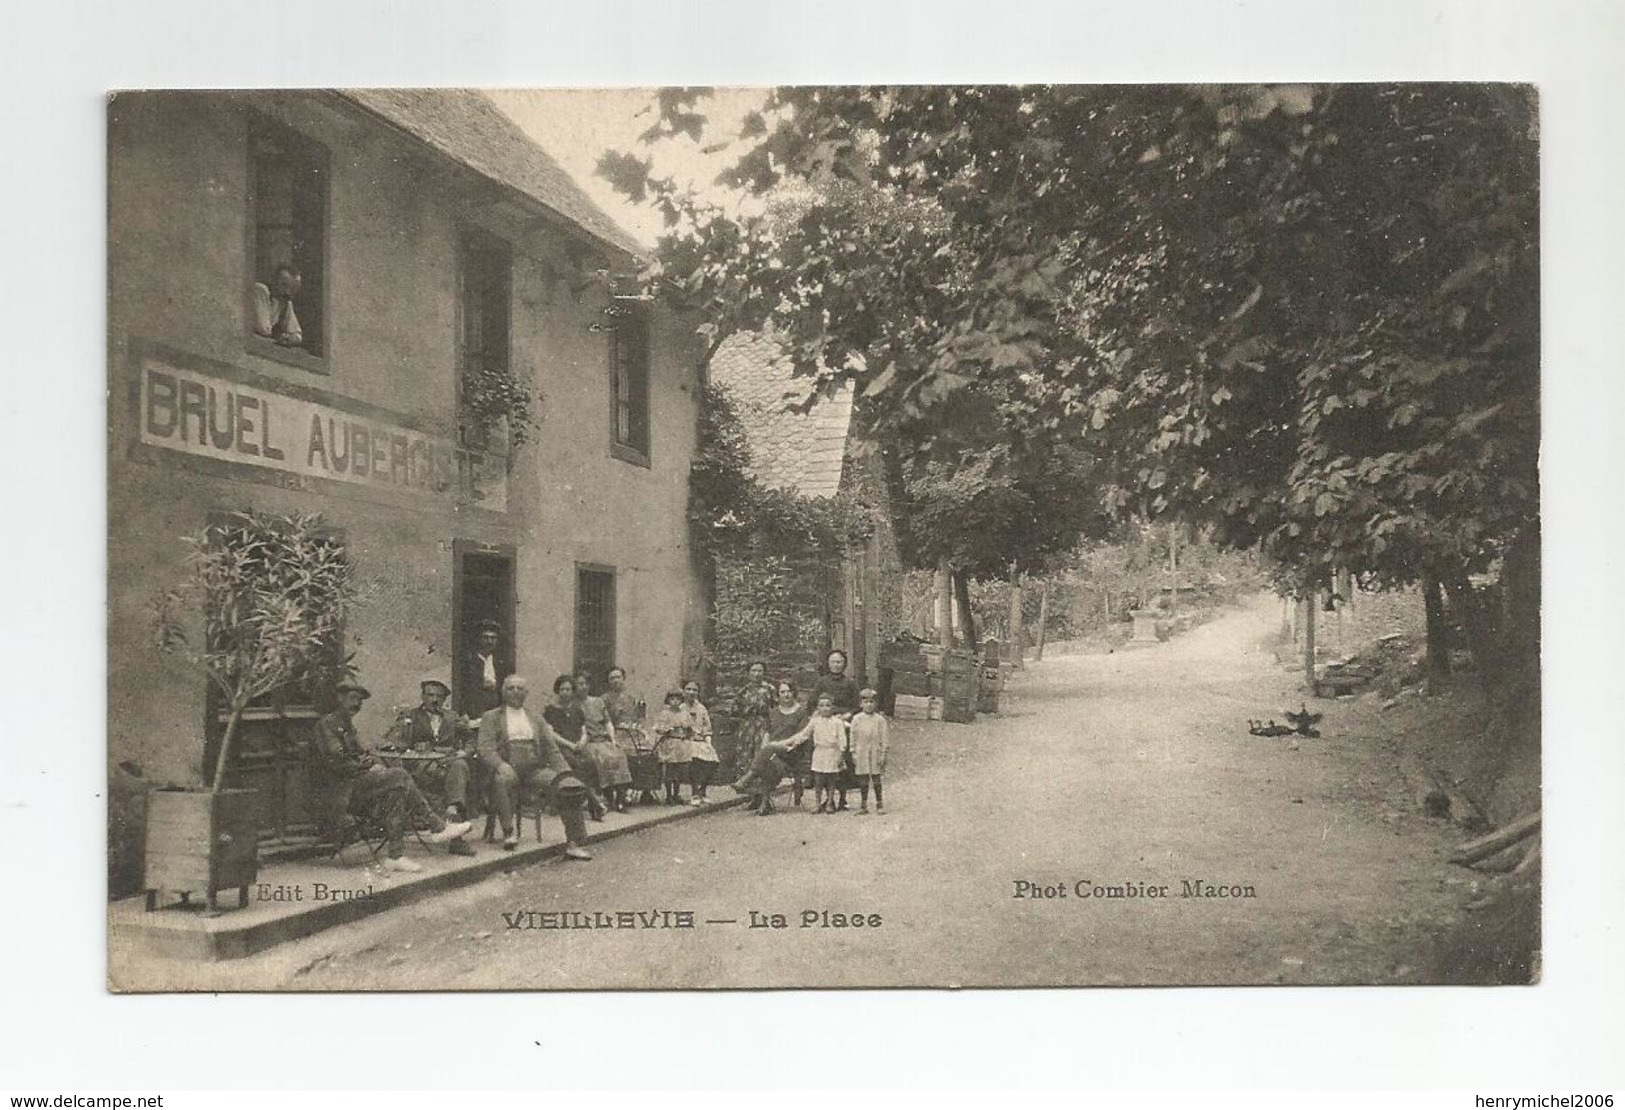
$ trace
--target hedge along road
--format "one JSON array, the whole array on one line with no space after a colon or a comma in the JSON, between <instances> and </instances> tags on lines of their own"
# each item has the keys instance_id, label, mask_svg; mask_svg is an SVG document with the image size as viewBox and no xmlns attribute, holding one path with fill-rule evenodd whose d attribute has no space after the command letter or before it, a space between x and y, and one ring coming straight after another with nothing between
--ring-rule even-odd
<instances>
[{"instance_id":1,"label":"hedge along road","mask_svg":"<svg viewBox=\"0 0 1625 1110\"><path fill-rule=\"evenodd\" d=\"M1379 743L1346 734L1329 702L1319 741L1250 737L1245 722L1297 706L1295 681L1263 646L1279 618L1279 602L1263 597L1169 643L1132 652L1046 659L1015 679L1002 714L970 725L896 723L884 815L812 815L788 806L767 819L736 809L603 842L587 865L551 861L212 970L234 986L329 990L1157 984L1382 983L1424 981L1423 952L1461 899L1461 878L1442 859L1455 839L1447 829L1406 814L1405 788Z\"/></svg>"}]
</instances>

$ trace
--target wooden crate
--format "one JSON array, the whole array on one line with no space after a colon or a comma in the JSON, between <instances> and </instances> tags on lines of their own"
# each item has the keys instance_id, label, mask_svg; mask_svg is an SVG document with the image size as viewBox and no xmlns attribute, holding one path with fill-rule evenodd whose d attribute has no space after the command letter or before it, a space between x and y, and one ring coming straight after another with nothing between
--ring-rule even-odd
<instances>
[{"instance_id":1,"label":"wooden crate","mask_svg":"<svg viewBox=\"0 0 1625 1110\"><path fill-rule=\"evenodd\" d=\"M894 671L892 675L891 690L896 695L904 695L928 697L942 694L942 680L940 675L927 674L923 672L905 671Z\"/></svg>"},{"instance_id":2,"label":"wooden crate","mask_svg":"<svg viewBox=\"0 0 1625 1110\"><path fill-rule=\"evenodd\" d=\"M899 694L896 698L894 716L898 720L930 720L930 697Z\"/></svg>"},{"instance_id":3,"label":"wooden crate","mask_svg":"<svg viewBox=\"0 0 1625 1110\"><path fill-rule=\"evenodd\" d=\"M883 669L925 671L925 662L922 653L922 644L908 641L893 641L881 645L877 667Z\"/></svg>"}]
</instances>

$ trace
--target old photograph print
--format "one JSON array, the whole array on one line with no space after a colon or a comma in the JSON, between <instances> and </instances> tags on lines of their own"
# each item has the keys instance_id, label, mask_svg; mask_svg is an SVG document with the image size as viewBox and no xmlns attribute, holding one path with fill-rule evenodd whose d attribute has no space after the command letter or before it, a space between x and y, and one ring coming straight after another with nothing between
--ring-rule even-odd
<instances>
[{"instance_id":1,"label":"old photograph print","mask_svg":"<svg viewBox=\"0 0 1625 1110\"><path fill-rule=\"evenodd\" d=\"M1424 84L128 91L108 96L108 985L113 992L1523 984L1540 977L1539 110L1528 85Z\"/></svg>"}]
</instances>

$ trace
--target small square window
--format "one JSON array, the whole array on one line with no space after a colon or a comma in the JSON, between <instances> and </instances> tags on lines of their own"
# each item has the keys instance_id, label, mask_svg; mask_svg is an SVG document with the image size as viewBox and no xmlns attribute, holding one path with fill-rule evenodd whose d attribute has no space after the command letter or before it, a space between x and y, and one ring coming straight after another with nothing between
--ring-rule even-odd
<instances>
[{"instance_id":1,"label":"small square window","mask_svg":"<svg viewBox=\"0 0 1625 1110\"><path fill-rule=\"evenodd\" d=\"M327 321L325 315L327 267L325 235L329 180L327 150L320 144L283 125L264 119L255 121L250 132L250 189L254 236L250 297L250 332L276 347L320 357L325 354Z\"/></svg>"}]
</instances>

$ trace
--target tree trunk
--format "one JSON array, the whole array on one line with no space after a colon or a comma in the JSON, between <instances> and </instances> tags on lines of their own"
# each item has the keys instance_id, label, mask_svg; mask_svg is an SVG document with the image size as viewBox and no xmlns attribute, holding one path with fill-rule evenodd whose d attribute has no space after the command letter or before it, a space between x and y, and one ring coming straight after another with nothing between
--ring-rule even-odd
<instances>
[{"instance_id":1,"label":"tree trunk","mask_svg":"<svg viewBox=\"0 0 1625 1110\"><path fill-rule=\"evenodd\" d=\"M1169 601L1168 610L1171 615L1177 611L1179 595L1178 582L1178 526L1170 521L1169 528L1169 541L1170 545L1169 560Z\"/></svg>"},{"instance_id":2,"label":"tree trunk","mask_svg":"<svg viewBox=\"0 0 1625 1110\"><path fill-rule=\"evenodd\" d=\"M234 699L224 733L222 737L216 763L211 789L217 792L224 788L224 780L228 767L236 734L243 711L246 706L246 699L240 697Z\"/></svg>"},{"instance_id":3,"label":"tree trunk","mask_svg":"<svg viewBox=\"0 0 1625 1110\"><path fill-rule=\"evenodd\" d=\"M1306 594L1303 604L1304 615L1303 619L1304 643L1303 661L1305 677L1305 686L1308 696L1315 696L1317 692L1315 670L1315 626L1316 590L1310 589Z\"/></svg>"},{"instance_id":4,"label":"tree trunk","mask_svg":"<svg viewBox=\"0 0 1625 1110\"><path fill-rule=\"evenodd\" d=\"M1541 596L1540 577L1540 529L1537 521L1518 532L1507 550L1502 578L1506 604L1503 641L1508 678L1519 688L1517 696L1526 704L1539 701L1540 613Z\"/></svg>"},{"instance_id":5,"label":"tree trunk","mask_svg":"<svg viewBox=\"0 0 1625 1110\"><path fill-rule=\"evenodd\" d=\"M1042 661L1046 640L1047 614L1049 595L1049 584L1046 578L1041 584L1040 601L1036 639L1035 656L1035 661Z\"/></svg>"},{"instance_id":6,"label":"tree trunk","mask_svg":"<svg viewBox=\"0 0 1625 1110\"><path fill-rule=\"evenodd\" d=\"M958 601L967 646L971 652L978 653L980 649L975 618L971 606L968 585L968 576L962 571L955 571L952 576L954 584L955 595Z\"/></svg>"},{"instance_id":7,"label":"tree trunk","mask_svg":"<svg viewBox=\"0 0 1625 1110\"><path fill-rule=\"evenodd\" d=\"M1502 660L1489 619L1483 608L1483 601L1462 570L1452 569L1442 579L1452 609L1460 618L1466 631L1469 648L1473 655L1486 698L1493 704L1500 705L1506 693Z\"/></svg>"},{"instance_id":8,"label":"tree trunk","mask_svg":"<svg viewBox=\"0 0 1625 1110\"><path fill-rule=\"evenodd\" d=\"M1024 669L1024 639L1022 606L1023 602L1023 576L1018 570L1012 569L1010 585L1010 601L1008 639L1013 651L1013 663L1017 669Z\"/></svg>"},{"instance_id":9,"label":"tree trunk","mask_svg":"<svg viewBox=\"0 0 1625 1110\"><path fill-rule=\"evenodd\" d=\"M946 560L940 562L936 572L935 597L936 638L939 645L944 648L952 647L952 572Z\"/></svg>"},{"instance_id":10,"label":"tree trunk","mask_svg":"<svg viewBox=\"0 0 1625 1110\"><path fill-rule=\"evenodd\" d=\"M1448 626L1441 587L1437 576L1425 571L1423 578L1423 593L1426 618L1426 650L1425 663L1426 681L1431 688L1444 681L1450 673L1448 642Z\"/></svg>"}]
</instances>

